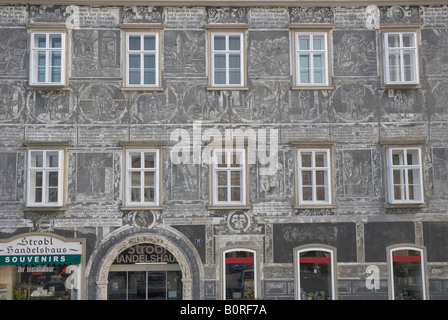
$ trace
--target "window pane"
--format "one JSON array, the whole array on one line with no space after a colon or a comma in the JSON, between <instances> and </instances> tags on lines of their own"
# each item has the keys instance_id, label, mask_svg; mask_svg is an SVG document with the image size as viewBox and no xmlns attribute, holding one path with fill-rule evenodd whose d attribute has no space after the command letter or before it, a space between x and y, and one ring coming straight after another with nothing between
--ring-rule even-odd
<instances>
[{"instance_id":1,"label":"window pane","mask_svg":"<svg viewBox=\"0 0 448 320\"><path fill-rule=\"evenodd\" d=\"M244 163L244 159L241 157L243 157L242 153L238 152L233 152L231 156L231 167L242 167Z\"/></svg>"},{"instance_id":2,"label":"window pane","mask_svg":"<svg viewBox=\"0 0 448 320\"><path fill-rule=\"evenodd\" d=\"M145 36L144 39L144 50L156 50L156 43L155 36Z\"/></svg>"},{"instance_id":3,"label":"window pane","mask_svg":"<svg viewBox=\"0 0 448 320\"><path fill-rule=\"evenodd\" d=\"M226 68L226 56L224 55L215 55L214 64L215 68L219 68L222 69Z\"/></svg>"},{"instance_id":4,"label":"window pane","mask_svg":"<svg viewBox=\"0 0 448 320\"><path fill-rule=\"evenodd\" d=\"M131 188L131 202L140 202L141 198L140 194L141 192L140 188Z\"/></svg>"},{"instance_id":5,"label":"window pane","mask_svg":"<svg viewBox=\"0 0 448 320\"><path fill-rule=\"evenodd\" d=\"M145 172L144 175L144 185L145 187L150 186L154 186L155 184L155 173L151 171L152 172Z\"/></svg>"},{"instance_id":6,"label":"window pane","mask_svg":"<svg viewBox=\"0 0 448 320\"><path fill-rule=\"evenodd\" d=\"M35 41L34 46L38 48L46 48L46 35L37 35L36 33L34 40L35 38Z\"/></svg>"},{"instance_id":7,"label":"window pane","mask_svg":"<svg viewBox=\"0 0 448 320\"><path fill-rule=\"evenodd\" d=\"M141 58L140 60L140 55L129 55L129 68L140 68Z\"/></svg>"},{"instance_id":8,"label":"window pane","mask_svg":"<svg viewBox=\"0 0 448 320\"><path fill-rule=\"evenodd\" d=\"M217 185L220 186L226 186L228 185L227 180L227 172L223 171L219 171L218 173L217 171Z\"/></svg>"},{"instance_id":9,"label":"window pane","mask_svg":"<svg viewBox=\"0 0 448 320\"><path fill-rule=\"evenodd\" d=\"M46 53L43 51L39 51L37 54L37 81L40 82L45 82L46 80Z\"/></svg>"},{"instance_id":10,"label":"window pane","mask_svg":"<svg viewBox=\"0 0 448 320\"><path fill-rule=\"evenodd\" d=\"M237 55L230 55L229 58L229 68L235 69L239 69L241 66L241 58L239 54Z\"/></svg>"},{"instance_id":11,"label":"window pane","mask_svg":"<svg viewBox=\"0 0 448 320\"><path fill-rule=\"evenodd\" d=\"M140 172L131 172L131 186L140 186L141 184L140 175L141 177Z\"/></svg>"},{"instance_id":12,"label":"window pane","mask_svg":"<svg viewBox=\"0 0 448 320\"><path fill-rule=\"evenodd\" d=\"M241 188L239 187L232 187L231 190L231 201L241 201Z\"/></svg>"},{"instance_id":13,"label":"window pane","mask_svg":"<svg viewBox=\"0 0 448 320\"><path fill-rule=\"evenodd\" d=\"M388 37L388 46L389 48L398 47L400 46L400 42L399 35L397 34L389 34Z\"/></svg>"},{"instance_id":14,"label":"window pane","mask_svg":"<svg viewBox=\"0 0 448 320\"><path fill-rule=\"evenodd\" d=\"M214 79L215 84L226 84L226 75L225 71L221 70L215 70L215 74Z\"/></svg>"},{"instance_id":15,"label":"window pane","mask_svg":"<svg viewBox=\"0 0 448 320\"><path fill-rule=\"evenodd\" d=\"M316 171L316 176L315 174L316 180L316 182L315 182L317 186L323 186L327 185L327 180L326 175L327 177L327 172L325 171Z\"/></svg>"},{"instance_id":16,"label":"window pane","mask_svg":"<svg viewBox=\"0 0 448 320\"><path fill-rule=\"evenodd\" d=\"M33 202L37 203L41 203L42 201L42 188L36 188L34 194L34 200Z\"/></svg>"},{"instance_id":17,"label":"window pane","mask_svg":"<svg viewBox=\"0 0 448 320\"><path fill-rule=\"evenodd\" d=\"M407 165L418 165L420 164L419 151L420 150L407 150Z\"/></svg>"},{"instance_id":18,"label":"window pane","mask_svg":"<svg viewBox=\"0 0 448 320\"><path fill-rule=\"evenodd\" d=\"M240 70L230 70L229 73L229 84L241 84L241 74Z\"/></svg>"},{"instance_id":19,"label":"window pane","mask_svg":"<svg viewBox=\"0 0 448 320\"><path fill-rule=\"evenodd\" d=\"M140 75L140 71L130 71L129 74L129 84L140 84L141 82Z\"/></svg>"},{"instance_id":20,"label":"window pane","mask_svg":"<svg viewBox=\"0 0 448 320\"><path fill-rule=\"evenodd\" d=\"M403 47L415 47L414 38L414 34L403 34L402 38L403 40Z\"/></svg>"},{"instance_id":21,"label":"window pane","mask_svg":"<svg viewBox=\"0 0 448 320\"><path fill-rule=\"evenodd\" d=\"M48 193L48 202L50 203L54 203L58 202L58 188L49 188Z\"/></svg>"},{"instance_id":22,"label":"window pane","mask_svg":"<svg viewBox=\"0 0 448 320\"><path fill-rule=\"evenodd\" d=\"M218 201L228 201L227 194L227 187L218 187Z\"/></svg>"},{"instance_id":23,"label":"window pane","mask_svg":"<svg viewBox=\"0 0 448 320\"><path fill-rule=\"evenodd\" d=\"M307 186L313 185L312 184L312 172L310 171L302 171L301 173L302 181L302 185Z\"/></svg>"},{"instance_id":24,"label":"window pane","mask_svg":"<svg viewBox=\"0 0 448 320\"><path fill-rule=\"evenodd\" d=\"M302 195L303 201L311 201L313 200L312 193L312 187L303 187L302 190Z\"/></svg>"},{"instance_id":25,"label":"window pane","mask_svg":"<svg viewBox=\"0 0 448 320\"><path fill-rule=\"evenodd\" d=\"M144 158L145 156L145 168L155 168L155 154L153 154L145 153Z\"/></svg>"},{"instance_id":26,"label":"window pane","mask_svg":"<svg viewBox=\"0 0 448 320\"><path fill-rule=\"evenodd\" d=\"M420 300L424 298L422 272L422 259L420 251L409 249L403 249L401 250L396 250L392 253L394 292L394 299L399 300Z\"/></svg>"},{"instance_id":27,"label":"window pane","mask_svg":"<svg viewBox=\"0 0 448 320\"><path fill-rule=\"evenodd\" d=\"M310 153L301 153L301 166L304 167L311 167L312 165L312 154Z\"/></svg>"},{"instance_id":28,"label":"window pane","mask_svg":"<svg viewBox=\"0 0 448 320\"><path fill-rule=\"evenodd\" d=\"M332 292L333 282L331 270L331 253L324 251L316 251L307 251L299 253L300 273L300 287L299 291L301 300L327 300L332 299Z\"/></svg>"},{"instance_id":29,"label":"window pane","mask_svg":"<svg viewBox=\"0 0 448 320\"><path fill-rule=\"evenodd\" d=\"M58 185L58 172L49 172L48 179L48 185L51 187L57 187Z\"/></svg>"},{"instance_id":30,"label":"window pane","mask_svg":"<svg viewBox=\"0 0 448 320\"><path fill-rule=\"evenodd\" d=\"M144 74L144 84L148 84L148 85L157 83L156 82L156 76L155 71L145 71Z\"/></svg>"},{"instance_id":31,"label":"window pane","mask_svg":"<svg viewBox=\"0 0 448 320\"><path fill-rule=\"evenodd\" d=\"M241 48L241 37L239 36L229 36L229 49L232 50L240 50Z\"/></svg>"},{"instance_id":32,"label":"window pane","mask_svg":"<svg viewBox=\"0 0 448 320\"><path fill-rule=\"evenodd\" d=\"M325 49L324 40L324 36L316 36L316 34L313 38L313 50L323 50Z\"/></svg>"},{"instance_id":33,"label":"window pane","mask_svg":"<svg viewBox=\"0 0 448 320\"><path fill-rule=\"evenodd\" d=\"M129 36L129 50L140 50L141 44L141 40L140 36Z\"/></svg>"},{"instance_id":34,"label":"window pane","mask_svg":"<svg viewBox=\"0 0 448 320\"><path fill-rule=\"evenodd\" d=\"M51 55L51 82L61 82L61 71L62 71L61 67L62 63L62 59L61 52L52 52Z\"/></svg>"},{"instance_id":35,"label":"window pane","mask_svg":"<svg viewBox=\"0 0 448 320\"><path fill-rule=\"evenodd\" d=\"M300 55L299 61L301 70L302 69L308 69L310 66L310 62L309 55L305 54L306 55Z\"/></svg>"},{"instance_id":36,"label":"window pane","mask_svg":"<svg viewBox=\"0 0 448 320\"><path fill-rule=\"evenodd\" d=\"M309 36L299 36L299 50L309 50Z\"/></svg>"},{"instance_id":37,"label":"window pane","mask_svg":"<svg viewBox=\"0 0 448 320\"><path fill-rule=\"evenodd\" d=\"M227 167L227 163L226 154L225 152L216 152L215 157L216 155L216 160L217 167Z\"/></svg>"},{"instance_id":38,"label":"window pane","mask_svg":"<svg viewBox=\"0 0 448 320\"><path fill-rule=\"evenodd\" d=\"M226 49L226 45L225 36L216 36L215 34L214 39L214 50L224 50Z\"/></svg>"},{"instance_id":39,"label":"window pane","mask_svg":"<svg viewBox=\"0 0 448 320\"><path fill-rule=\"evenodd\" d=\"M316 153L315 156L315 166L318 167L327 167L326 154L327 153Z\"/></svg>"},{"instance_id":40,"label":"window pane","mask_svg":"<svg viewBox=\"0 0 448 320\"><path fill-rule=\"evenodd\" d=\"M327 199L326 192L327 188L325 187L316 187L316 200L319 201L325 201Z\"/></svg>"},{"instance_id":41,"label":"window pane","mask_svg":"<svg viewBox=\"0 0 448 320\"><path fill-rule=\"evenodd\" d=\"M50 38L51 44L51 48L62 48L62 40L61 35L51 35Z\"/></svg>"},{"instance_id":42,"label":"window pane","mask_svg":"<svg viewBox=\"0 0 448 320\"><path fill-rule=\"evenodd\" d=\"M152 55L145 55L144 58L144 68L149 69L147 68L154 69L156 68L156 62L155 55L151 54Z\"/></svg>"},{"instance_id":43,"label":"window pane","mask_svg":"<svg viewBox=\"0 0 448 320\"><path fill-rule=\"evenodd\" d=\"M130 167L133 168L141 168L141 155L139 154L133 154L130 156L131 162Z\"/></svg>"},{"instance_id":44,"label":"window pane","mask_svg":"<svg viewBox=\"0 0 448 320\"><path fill-rule=\"evenodd\" d=\"M231 171L231 185L234 186L241 186L241 181L242 183L241 176L242 173L238 171Z\"/></svg>"},{"instance_id":45,"label":"window pane","mask_svg":"<svg viewBox=\"0 0 448 320\"><path fill-rule=\"evenodd\" d=\"M225 285L225 299L256 299L255 285L254 258L254 253L247 251L233 251L225 253L225 276L226 280Z\"/></svg>"},{"instance_id":46,"label":"window pane","mask_svg":"<svg viewBox=\"0 0 448 320\"><path fill-rule=\"evenodd\" d=\"M155 191L154 188L145 188L144 191L144 201L147 202L154 202L154 195Z\"/></svg>"},{"instance_id":47,"label":"window pane","mask_svg":"<svg viewBox=\"0 0 448 320\"><path fill-rule=\"evenodd\" d=\"M43 167L43 156L42 152L31 152L31 167Z\"/></svg>"}]
</instances>

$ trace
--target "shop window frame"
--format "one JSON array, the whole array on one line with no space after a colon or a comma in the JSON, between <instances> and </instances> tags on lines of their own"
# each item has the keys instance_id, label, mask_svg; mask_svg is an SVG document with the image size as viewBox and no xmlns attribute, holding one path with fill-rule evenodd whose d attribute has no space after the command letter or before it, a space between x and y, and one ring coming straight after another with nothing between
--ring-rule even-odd
<instances>
[{"instance_id":1,"label":"shop window frame","mask_svg":"<svg viewBox=\"0 0 448 320\"><path fill-rule=\"evenodd\" d=\"M396 293L394 275L394 262L420 262L421 290L422 296L422 300L426 300L429 299L429 293L428 291L429 287L427 275L427 268L426 247L419 245L410 243L404 243L402 244L397 244L386 247L387 257L388 281L389 290L388 291L390 301L391 300L396 300ZM394 252L404 250L410 250L419 252L420 256L417 258L414 258L418 256L400 256L399 255L400 259L394 258ZM407 284L406 288L407 287L414 284Z\"/></svg>"},{"instance_id":2,"label":"shop window frame","mask_svg":"<svg viewBox=\"0 0 448 320\"><path fill-rule=\"evenodd\" d=\"M331 267L331 282L332 286L331 290L332 298L331 300L337 300L338 293L337 286L337 250L335 247L323 244L314 243L316 244L309 244L296 247L293 251L294 263L295 285L295 300L302 300L300 288L300 279L301 275L300 266L300 254L304 252L318 251L322 251L326 252L330 254L330 262L323 262L325 263L329 263ZM315 261L320 261L318 257ZM327 259L323 259L326 261Z\"/></svg>"},{"instance_id":3,"label":"shop window frame","mask_svg":"<svg viewBox=\"0 0 448 320\"><path fill-rule=\"evenodd\" d=\"M257 299L260 297L259 288L259 277L258 264L259 266L258 257L258 253L256 249L246 247L242 247L238 246L239 247L226 248L222 250L221 257L222 262L221 265L221 279L222 277L221 286L221 299L226 301L226 292L227 288L226 277L226 255L227 253L243 251L244 252L248 252L253 254L253 261L254 283L254 295L253 299Z\"/></svg>"}]
</instances>

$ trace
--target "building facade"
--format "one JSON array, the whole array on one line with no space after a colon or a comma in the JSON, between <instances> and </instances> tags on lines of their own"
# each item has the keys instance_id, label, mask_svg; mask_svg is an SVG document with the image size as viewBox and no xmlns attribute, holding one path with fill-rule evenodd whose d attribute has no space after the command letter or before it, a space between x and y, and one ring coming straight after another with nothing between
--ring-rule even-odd
<instances>
[{"instance_id":1,"label":"building facade","mask_svg":"<svg viewBox=\"0 0 448 320\"><path fill-rule=\"evenodd\" d=\"M0 131L0 299L203 299L340 299L448 299L448 211L448 164L448 1L331 1L231 1L220 3L213 1L129 1L124 4L112 1L31 2L9 1L0 6Z\"/></svg>"}]
</instances>

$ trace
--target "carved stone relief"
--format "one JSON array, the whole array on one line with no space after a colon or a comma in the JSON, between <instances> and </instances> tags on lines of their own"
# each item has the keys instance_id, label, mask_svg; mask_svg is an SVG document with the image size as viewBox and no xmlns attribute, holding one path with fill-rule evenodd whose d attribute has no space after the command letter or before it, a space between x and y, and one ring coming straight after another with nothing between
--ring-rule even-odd
<instances>
[{"instance_id":1,"label":"carved stone relief","mask_svg":"<svg viewBox=\"0 0 448 320\"><path fill-rule=\"evenodd\" d=\"M371 85L358 82L356 83L344 83L335 87L334 92L331 97L331 101L334 112L334 121L339 122L349 122L353 121L358 122L363 122L375 120L377 101L374 89Z\"/></svg>"},{"instance_id":2,"label":"carved stone relief","mask_svg":"<svg viewBox=\"0 0 448 320\"><path fill-rule=\"evenodd\" d=\"M77 100L75 95L70 91L28 91L27 99L28 117L28 122L35 123L71 123L76 121L77 111Z\"/></svg>"}]
</instances>

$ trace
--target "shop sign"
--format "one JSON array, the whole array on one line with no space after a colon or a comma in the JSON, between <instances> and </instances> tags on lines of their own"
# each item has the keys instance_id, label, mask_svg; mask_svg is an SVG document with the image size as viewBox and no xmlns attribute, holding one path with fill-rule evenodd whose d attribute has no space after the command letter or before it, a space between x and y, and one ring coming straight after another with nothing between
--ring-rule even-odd
<instances>
[{"instance_id":1,"label":"shop sign","mask_svg":"<svg viewBox=\"0 0 448 320\"><path fill-rule=\"evenodd\" d=\"M80 264L82 253L82 242L66 242L54 237L43 235L31 235L18 238L6 243L0 243L0 265L46 265L69 264Z\"/></svg>"},{"instance_id":2,"label":"shop sign","mask_svg":"<svg viewBox=\"0 0 448 320\"><path fill-rule=\"evenodd\" d=\"M116 264L155 264L159 263L168 264L177 263L176 258L167 250L163 247L153 244L138 244L127 249L120 253L116 258L114 262Z\"/></svg>"}]
</instances>

